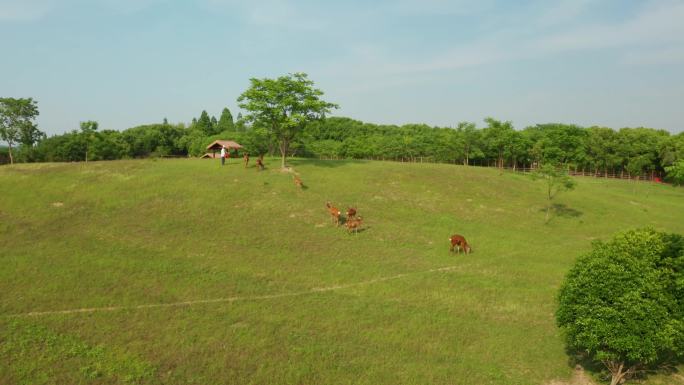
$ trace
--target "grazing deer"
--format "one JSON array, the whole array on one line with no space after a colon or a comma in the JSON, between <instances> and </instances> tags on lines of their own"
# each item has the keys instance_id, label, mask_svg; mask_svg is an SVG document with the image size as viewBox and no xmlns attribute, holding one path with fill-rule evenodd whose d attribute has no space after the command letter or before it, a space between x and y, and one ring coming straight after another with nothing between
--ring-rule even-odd
<instances>
[{"instance_id":1,"label":"grazing deer","mask_svg":"<svg viewBox=\"0 0 684 385\"><path fill-rule=\"evenodd\" d=\"M248 166L249 160L249 155L248 153L244 153L243 157L244 161L245 168L249 167Z\"/></svg>"},{"instance_id":2,"label":"grazing deer","mask_svg":"<svg viewBox=\"0 0 684 385\"><path fill-rule=\"evenodd\" d=\"M471 252L472 250L470 246L462 235L454 234L456 235L452 235L449 239L451 243L450 252L453 252L455 248L457 253L458 253L462 250L467 254Z\"/></svg>"},{"instance_id":3,"label":"grazing deer","mask_svg":"<svg viewBox=\"0 0 684 385\"><path fill-rule=\"evenodd\" d=\"M326 206L331 216L332 222L336 224L337 227L341 223L339 223L341 212L340 210L333 206L332 206L330 202L326 202Z\"/></svg>"},{"instance_id":4,"label":"grazing deer","mask_svg":"<svg viewBox=\"0 0 684 385\"><path fill-rule=\"evenodd\" d=\"M303 187L303 183L301 179L298 175L295 175L294 178L294 182L296 186L300 189L304 188Z\"/></svg>"},{"instance_id":5,"label":"grazing deer","mask_svg":"<svg viewBox=\"0 0 684 385\"><path fill-rule=\"evenodd\" d=\"M348 218L346 222L345 223L346 228L347 226L347 231L357 233L362 223L363 218L359 216L360 217L355 217L351 219Z\"/></svg>"},{"instance_id":6,"label":"grazing deer","mask_svg":"<svg viewBox=\"0 0 684 385\"><path fill-rule=\"evenodd\" d=\"M256 161L257 169L257 171L261 171L265 169L263 162L263 155L260 155Z\"/></svg>"},{"instance_id":7,"label":"grazing deer","mask_svg":"<svg viewBox=\"0 0 684 385\"><path fill-rule=\"evenodd\" d=\"M355 208L351 207L349 207L346 213L347 219L348 220L349 220L353 219L356 215L357 211Z\"/></svg>"}]
</instances>

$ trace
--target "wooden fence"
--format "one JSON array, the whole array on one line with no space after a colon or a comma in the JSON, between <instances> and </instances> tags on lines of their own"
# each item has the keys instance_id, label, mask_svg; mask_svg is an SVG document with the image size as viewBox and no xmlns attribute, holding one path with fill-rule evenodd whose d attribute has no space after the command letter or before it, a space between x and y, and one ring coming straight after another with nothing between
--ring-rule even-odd
<instances>
[{"instance_id":1,"label":"wooden fence","mask_svg":"<svg viewBox=\"0 0 684 385\"><path fill-rule=\"evenodd\" d=\"M571 168L568 168L567 173L572 176L579 176L600 178L613 179L620 179L638 181L644 181L662 183L663 175L659 172L651 172L650 174L632 175L623 171L619 173L609 172L580 170ZM410 157L392 158L380 157L358 158L328 157L319 156L318 160L363 160L384 161L410 163L435 163L463 165L462 161L458 160L442 161L435 160L433 157ZM525 167L507 167L499 168L493 162L485 164L470 164L467 166L477 167L497 168L514 172L527 173L534 172L537 168Z\"/></svg>"}]
</instances>

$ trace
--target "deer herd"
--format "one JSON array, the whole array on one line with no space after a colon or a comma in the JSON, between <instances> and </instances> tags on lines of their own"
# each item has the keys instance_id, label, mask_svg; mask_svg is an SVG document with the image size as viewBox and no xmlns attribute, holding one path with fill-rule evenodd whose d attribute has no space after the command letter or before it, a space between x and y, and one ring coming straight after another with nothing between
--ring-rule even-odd
<instances>
[{"instance_id":1,"label":"deer herd","mask_svg":"<svg viewBox=\"0 0 684 385\"><path fill-rule=\"evenodd\" d=\"M362 217L356 215L357 213L356 208L350 207L347 211L344 220L344 225L349 233L357 233L362 223ZM338 226L341 224L341 211L337 207L333 206L330 202L326 202L326 207L331 217L332 223Z\"/></svg>"},{"instance_id":2,"label":"deer herd","mask_svg":"<svg viewBox=\"0 0 684 385\"><path fill-rule=\"evenodd\" d=\"M364 218L357 216L357 210L353 207L349 207L346 212L346 215L343 219L341 210L334 206L328 201L325 205L333 224L338 227L343 224L347 229L347 232L357 234ZM466 254L470 253L472 249L465 237L459 234L454 234L449 239L451 245L449 249L452 252L460 253L462 251ZM294 174L294 185L301 190L304 186L302 180L298 174ZM247 157L244 164L248 161ZM259 163L260 159L256 161Z\"/></svg>"},{"instance_id":3,"label":"deer herd","mask_svg":"<svg viewBox=\"0 0 684 385\"><path fill-rule=\"evenodd\" d=\"M354 207L349 207L346 213L346 217L344 219L344 225L349 233L353 232L357 233L362 223L362 217L356 215L357 211ZM466 255L472 251L471 247L466 240L465 237L459 234L454 234L449 239L451 246L449 250L452 252L460 253L462 250ZM325 205L331 218L332 223L339 227L342 219L341 210L334 206L328 201Z\"/></svg>"}]
</instances>

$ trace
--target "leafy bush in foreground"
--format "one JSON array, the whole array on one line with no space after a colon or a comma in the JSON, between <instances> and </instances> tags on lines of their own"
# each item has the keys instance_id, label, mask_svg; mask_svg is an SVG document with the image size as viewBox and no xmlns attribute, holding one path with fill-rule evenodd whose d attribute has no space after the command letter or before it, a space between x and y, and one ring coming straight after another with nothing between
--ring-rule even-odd
<instances>
[{"instance_id":1,"label":"leafy bush in foreground","mask_svg":"<svg viewBox=\"0 0 684 385\"><path fill-rule=\"evenodd\" d=\"M656 365L667 360L680 359L684 356L684 236L660 233L650 229L630 231L618 234L609 242L597 242L589 253L579 258L568 274L560 290L557 323L564 330L569 347L595 361L600 362L612 373L611 385L617 384L635 373L639 368Z\"/></svg>"}]
</instances>

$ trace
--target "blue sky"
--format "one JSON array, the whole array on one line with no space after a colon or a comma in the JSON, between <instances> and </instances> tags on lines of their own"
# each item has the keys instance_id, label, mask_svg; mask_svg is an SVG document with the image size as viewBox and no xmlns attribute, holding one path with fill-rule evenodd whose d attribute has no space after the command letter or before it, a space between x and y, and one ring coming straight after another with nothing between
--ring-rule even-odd
<instances>
[{"instance_id":1,"label":"blue sky","mask_svg":"<svg viewBox=\"0 0 684 385\"><path fill-rule=\"evenodd\" d=\"M325 98L342 106L334 114L377 123L422 123L454 127L460 120L481 123L486 116L512 121L517 129L536 123L559 122L617 127L647 126L681 132L684 125L684 1L583 0L473 1L413 0L382 1L196 0L0 0L0 97L35 97L40 105L39 127L51 135L77 128L81 120L98 120L102 128L123 129L168 118L170 122L188 122L204 109L216 117L226 105L237 116L236 98L248 87L249 78L274 77L291 72L306 72L325 93Z\"/></svg>"}]
</instances>

